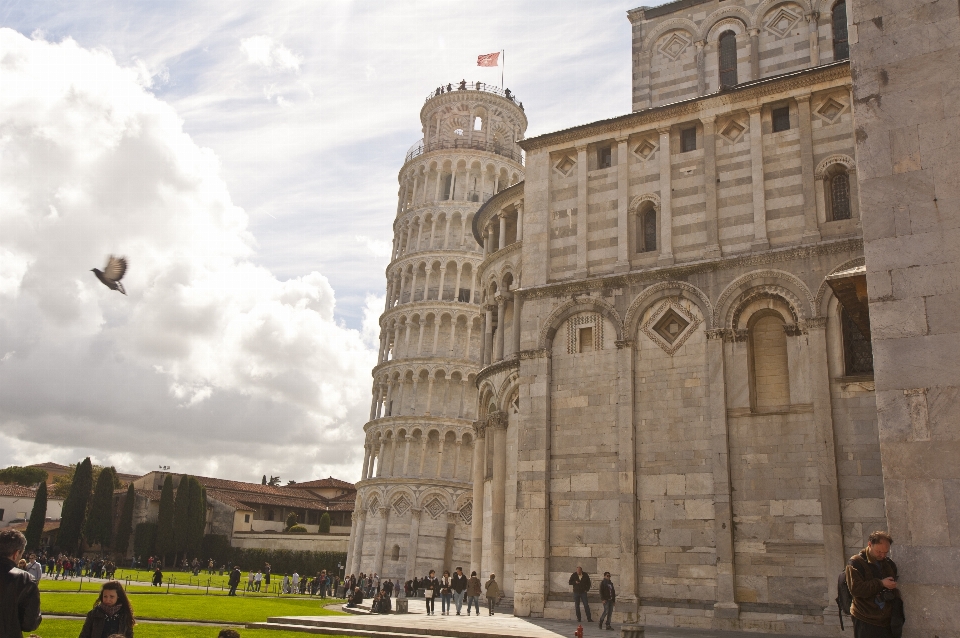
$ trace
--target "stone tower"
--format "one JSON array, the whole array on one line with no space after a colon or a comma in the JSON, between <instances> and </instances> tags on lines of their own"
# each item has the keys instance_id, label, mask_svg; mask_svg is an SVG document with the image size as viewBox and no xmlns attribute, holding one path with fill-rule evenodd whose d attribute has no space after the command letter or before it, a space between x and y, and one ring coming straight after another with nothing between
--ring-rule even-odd
<instances>
[{"instance_id":1,"label":"stone tower","mask_svg":"<svg viewBox=\"0 0 960 638\"><path fill-rule=\"evenodd\" d=\"M523 179L522 154L518 144L528 124L521 103L507 91L484 84L460 82L440 87L428 95L420 114L423 137L407 154L399 175L399 193L391 262L387 268L386 305L380 320L381 340L378 363L374 370L370 419L365 425L365 455L350 538L347 573L372 573L403 580L458 566L469 568L473 498L475 437L473 424L477 411L476 375L481 366L484 340L494 337L495 328L481 309L477 269L485 255L472 234L473 213L492 196Z\"/></svg>"}]
</instances>

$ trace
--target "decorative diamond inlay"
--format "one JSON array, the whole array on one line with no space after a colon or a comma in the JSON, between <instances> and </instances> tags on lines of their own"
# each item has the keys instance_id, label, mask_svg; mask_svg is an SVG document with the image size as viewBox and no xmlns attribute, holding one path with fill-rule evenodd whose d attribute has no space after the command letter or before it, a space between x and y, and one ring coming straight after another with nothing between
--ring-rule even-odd
<instances>
[{"instance_id":1,"label":"decorative diamond inlay","mask_svg":"<svg viewBox=\"0 0 960 638\"><path fill-rule=\"evenodd\" d=\"M654 326L654 330L669 343L672 345L680 336L690 323L676 312L672 309L668 309L659 321Z\"/></svg>"},{"instance_id":2,"label":"decorative diamond inlay","mask_svg":"<svg viewBox=\"0 0 960 638\"><path fill-rule=\"evenodd\" d=\"M765 25L766 30L780 38L786 36L802 17L785 8L780 8Z\"/></svg>"},{"instance_id":3,"label":"decorative diamond inlay","mask_svg":"<svg viewBox=\"0 0 960 638\"><path fill-rule=\"evenodd\" d=\"M746 129L747 128L735 120L732 120L725 125L720 132L720 135L731 142L735 142L739 140Z\"/></svg>"},{"instance_id":4,"label":"decorative diamond inlay","mask_svg":"<svg viewBox=\"0 0 960 638\"><path fill-rule=\"evenodd\" d=\"M576 165L576 161L568 155L562 158L555 166L556 170L567 177Z\"/></svg>"},{"instance_id":5,"label":"decorative diamond inlay","mask_svg":"<svg viewBox=\"0 0 960 638\"><path fill-rule=\"evenodd\" d=\"M673 32L659 48L660 52L675 62L680 57L691 43L691 40L678 32Z\"/></svg>"},{"instance_id":6,"label":"decorative diamond inlay","mask_svg":"<svg viewBox=\"0 0 960 638\"><path fill-rule=\"evenodd\" d=\"M436 519L443 513L445 509L444 505L440 502L438 498L435 497L426 504L425 508L429 515L434 519Z\"/></svg>"},{"instance_id":7,"label":"decorative diamond inlay","mask_svg":"<svg viewBox=\"0 0 960 638\"><path fill-rule=\"evenodd\" d=\"M643 140L634 148L633 152L639 157L644 160L648 160L654 154L657 149L657 146L649 140Z\"/></svg>"},{"instance_id":8,"label":"decorative diamond inlay","mask_svg":"<svg viewBox=\"0 0 960 638\"><path fill-rule=\"evenodd\" d=\"M817 114L830 123L835 122L843 111L845 106L832 98L828 98L817 110Z\"/></svg>"},{"instance_id":9,"label":"decorative diamond inlay","mask_svg":"<svg viewBox=\"0 0 960 638\"><path fill-rule=\"evenodd\" d=\"M662 302L642 325L642 331L655 343L668 354L672 356L695 331L702 321L696 314L681 305L679 298L673 298Z\"/></svg>"},{"instance_id":10,"label":"decorative diamond inlay","mask_svg":"<svg viewBox=\"0 0 960 638\"><path fill-rule=\"evenodd\" d=\"M393 507L395 512L400 516L404 515L410 508L411 506L410 502L405 495L401 495L394 503Z\"/></svg>"},{"instance_id":11,"label":"decorative diamond inlay","mask_svg":"<svg viewBox=\"0 0 960 638\"><path fill-rule=\"evenodd\" d=\"M468 501L460 508L459 512L460 518L468 525L472 525L473 501Z\"/></svg>"},{"instance_id":12,"label":"decorative diamond inlay","mask_svg":"<svg viewBox=\"0 0 960 638\"><path fill-rule=\"evenodd\" d=\"M380 503L377 497L374 497L371 501L369 505L369 511L372 513L376 513L380 507Z\"/></svg>"}]
</instances>

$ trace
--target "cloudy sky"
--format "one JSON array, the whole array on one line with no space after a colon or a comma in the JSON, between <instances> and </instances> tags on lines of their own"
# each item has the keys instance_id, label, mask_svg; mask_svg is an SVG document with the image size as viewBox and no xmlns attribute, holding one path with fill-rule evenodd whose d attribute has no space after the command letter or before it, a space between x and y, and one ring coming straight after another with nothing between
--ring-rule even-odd
<instances>
[{"instance_id":1,"label":"cloudy sky","mask_svg":"<svg viewBox=\"0 0 960 638\"><path fill-rule=\"evenodd\" d=\"M0 466L47 461L74 463L85 455L133 474L169 464L176 471L248 480L271 474L300 481L330 475L353 481L359 478L363 424L369 412L370 388L400 167L406 150L420 138L419 108L436 85L462 79L499 83L501 69L477 69L476 55L505 49L505 82L523 102L534 135L630 111L630 2L514 1L300 2L3 1L0 10ZM129 256L125 297L102 286L89 271L112 253Z\"/></svg>"}]
</instances>

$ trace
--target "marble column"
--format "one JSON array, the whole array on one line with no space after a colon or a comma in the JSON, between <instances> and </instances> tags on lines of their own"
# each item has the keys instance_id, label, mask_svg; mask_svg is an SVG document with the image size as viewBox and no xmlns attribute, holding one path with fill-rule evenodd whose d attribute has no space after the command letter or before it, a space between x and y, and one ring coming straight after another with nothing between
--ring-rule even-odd
<instances>
[{"instance_id":1,"label":"marble column","mask_svg":"<svg viewBox=\"0 0 960 638\"><path fill-rule=\"evenodd\" d=\"M376 477L379 478L381 477L384 469L384 459L385 443L385 439L381 439L379 449L379 453L377 454Z\"/></svg>"},{"instance_id":2,"label":"marble column","mask_svg":"<svg viewBox=\"0 0 960 638\"><path fill-rule=\"evenodd\" d=\"M627 136L617 137L617 181L618 197L617 204L618 216L617 261L614 272L620 273L629 271L630 267L629 258L629 250L630 242L628 237L629 231L629 163L628 140Z\"/></svg>"},{"instance_id":3,"label":"marble column","mask_svg":"<svg viewBox=\"0 0 960 638\"><path fill-rule=\"evenodd\" d=\"M444 569L453 573L455 567L453 564L453 553L455 538L456 523L458 512L447 512L447 519L443 561L441 569L441 574Z\"/></svg>"},{"instance_id":4,"label":"marble column","mask_svg":"<svg viewBox=\"0 0 960 638\"><path fill-rule=\"evenodd\" d=\"M811 388L818 446L817 461L821 501L824 548L824 577L828 585L827 600L832 602L836 597L837 580L835 575L844 569L845 561L838 481L835 436L830 383L831 378L827 358L826 328L827 320L824 316L805 320L803 327L808 332ZM828 603L825 613L831 608Z\"/></svg>"},{"instance_id":5,"label":"marble column","mask_svg":"<svg viewBox=\"0 0 960 638\"><path fill-rule=\"evenodd\" d=\"M522 241L523 235L523 203L522 201L514 205L517 212L517 232L516 236L518 242Z\"/></svg>"},{"instance_id":6,"label":"marble column","mask_svg":"<svg viewBox=\"0 0 960 638\"><path fill-rule=\"evenodd\" d=\"M386 541L388 520L390 508L385 506L379 508L380 520L380 528L378 536L374 564L372 571L378 575L382 574L383 561Z\"/></svg>"},{"instance_id":7,"label":"marble column","mask_svg":"<svg viewBox=\"0 0 960 638\"><path fill-rule=\"evenodd\" d=\"M587 276L587 218L588 200L587 196L588 182L587 178L588 166L586 145L581 145L576 147L577 153L577 213L576 217L577 229L577 236L576 269L573 278L581 278Z\"/></svg>"},{"instance_id":8,"label":"marble column","mask_svg":"<svg viewBox=\"0 0 960 638\"><path fill-rule=\"evenodd\" d=\"M818 226L815 169L813 147L812 120L810 101L812 96L808 95L797 96L799 128L804 220L804 232L802 238L803 243L814 243L820 241L821 237Z\"/></svg>"},{"instance_id":9,"label":"marble column","mask_svg":"<svg viewBox=\"0 0 960 638\"><path fill-rule=\"evenodd\" d=\"M759 59L760 61L759 29L755 28L751 28L749 31L750 45L750 80L756 80L760 79L760 70Z\"/></svg>"},{"instance_id":10,"label":"marble column","mask_svg":"<svg viewBox=\"0 0 960 638\"><path fill-rule=\"evenodd\" d=\"M717 618L734 619L739 618L739 608L735 596L735 577L731 477L729 450L729 436L725 388L724 338L728 331L722 329L707 330L707 361L706 370L710 427L713 451L713 473L714 483L716 551L717 555L717 600L714 606L714 613Z\"/></svg>"},{"instance_id":11,"label":"marble column","mask_svg":"<svg viewBox=\"0 0 960 638\"><path fill-rule=\"evenodd\" d=\"M752 193L753 200L754 238L752 245L753 250L757 251L769 249L769 242L767 234L765 202L765 190L763 164L763 144L761 114L761 105L748 108L750 125L749 132L750 137Z\"/></svg>"},{"instance_id":12,"label":"marble column","mask_svg":"<svg viewBox=\"0 0 960 638\"><path fill-rule=\"evenodd\" d=\"M701 118L703 129L704 151L705 218L707 235L704 257L709 258L719 258L721 254L718 235L719 224L718 215L717 187L716 140L716 117L711 115Z\"/></svg>"},{"instance_id":13,"label":"marble column","mask_svg":"<svg viewBox=\"0 0 960 638\"><path fill-rule=\"evenodd\" d=\"M498 250L502 249L506 247L506 217L502 212L499 216L499 233Z\"/></svg>"},{"instance_id":14,"label":"marble column","mask_svg":"<svg viewBox=\"0 0 960 638\"><path fill-rule=\"evenodd\" d=\"M471 562L470 569L481 573L482 542L483 532L484 480L486 422L481 420L474 423L475 438L473 456L473 491L471 535Z\"/></svg>"},{"instance_id":15,"label":"marble column","mask_svg":"<svg viewBox=\"0 0 960 638\"><path fill-rule=\"evenodd\" d=\"M697 74L697 96L703 96L706 92L705 52L706 40L699 40L695 42L695 58Z\"/></svg>"},{"instance_id":16,"label":"marble column","mask_svg":"<svg viewBox=\"0 0 960 638\"><path fill-rule=\"evenodd\" d=\"M666 265L674 263L672 250L672 175L670 139L670 127L658 128L659 138L660 184L660 217L659 221L660 241L660 254L657 262Z\"/></svg>"},{"instance_id":17,"label":"marble column","mask_svg":"<svg viewBox=\"0 0 960 638\"><path fill-rule=\"evenodd\" d=\"M505 315L505 308L506 300L503 294L497 294L496 298L497 308L497 322L494 354L491 362L496 362L502 360L504 351Z\"/></svg>"},{"instance_id":18,"label":"marble column","mask_svg":"<svg viewBox=\"0 0 960 638\"><path fill-rule=\"evenodd\" d=\"M409 458L411 441L413 437L408 434L404 438L405 447L403 464L402 471L402 476L408 476Z\"/></svg>"},{"instance_id":19,"label":"marble column","mask_svg":"<svg viewBox=\"0 0 960 638\"><path fill-rule=\"evenodd\" d=\"M488 416L488 422L493 434L493 471L492 484L491 545L492 569L502 583L504 578L504 547L505 513L506 459L506 438L507 416L504 411L498 411Z\"/></svg>"},{"instance_id":20,"label":"marble column","mask_svg":"<svg viewBox=\"0 0 960 638\"><path fill-rule=\"evenodd\" d=\"M485 309L484 342L483 344L482 363L484 365L491 363L491 359L493 344L493 315L492 315L494 306L488 305Z\"/></svg>"},{"instance_id":21,"label":"marble column","mask_svg":"<svg viewBox=\"0 0 960 638\"><path fill-rule=\"evenodd\" d=\"M350 569L349 573L356 574L360 572L362 561L363 542L366 518L366 510L361 510L355 513L357 517L355 540L351 561Z\"/></svg>"},{"instance_id":22,"label":"marble column","mask_svg":"<svg viewBox=\"0 0 960 638\"><path fill-rule=\"evenodd\" d=\"M519 356L521 345L521 325L522 299L516 291L513 294L513 351L514 356Z\"/></svg>"},{"instance_id":23,"label":"marble column","mask_svg":"<svg viewBox=\"0 0 960 638\"><path fill-rule=\"evenodd\" d=\"M819 26L818 24L820 13L815 11L805 16L808 23L809 38L810 46L810 63L811 67L819 66L820 62L819 39Z\"/></svg>"},{"instance_id":24,"label":"marble column","mask_svg":"<svg viewBox=\"0 0 960 638\"><path fill-rule=\"evenodd\" d=\"M408 546L408 553L406 563L406 567L405 580L411 580L418 575L416 569L416 560L418 551L419 531L421 514L422 510L415 507L411 509L411 519Z\"/></svg>"}]
</instances>

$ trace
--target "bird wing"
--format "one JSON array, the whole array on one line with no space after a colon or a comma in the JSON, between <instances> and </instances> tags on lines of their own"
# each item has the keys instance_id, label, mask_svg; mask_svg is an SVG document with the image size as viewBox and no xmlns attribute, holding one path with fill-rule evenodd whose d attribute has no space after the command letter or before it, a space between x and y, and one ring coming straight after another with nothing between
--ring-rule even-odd
<instances>
[{"instance_id":1,"label":"bird wing","mask_svg":"<svg viewBox=\"0 0 960 638\"><path fill-rule=\"evenodd\" d=\"M115 282L119 281L124 275L127 268L127 260L123 257L117 258L111 255L104 269L104 276L109 279Z\"/></svg>"}]
</instances>

